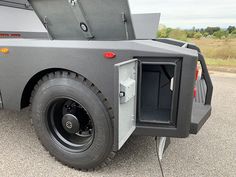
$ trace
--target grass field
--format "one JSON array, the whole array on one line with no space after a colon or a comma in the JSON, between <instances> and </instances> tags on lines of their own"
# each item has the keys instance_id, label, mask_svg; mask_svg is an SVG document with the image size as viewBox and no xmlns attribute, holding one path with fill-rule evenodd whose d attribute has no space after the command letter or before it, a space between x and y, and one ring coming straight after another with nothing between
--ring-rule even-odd
<instances>
[{"instance_id":1,"label":"grass field","mask_svg":"<svg viewBox=\"0 0 236 177\"><path fill-rule=\"evenodd\" d=\"M191 42L195 43L196 45L200 47L202 52L206 58L206 61L209 66L218 67L236 67L236 39L220 39L222 40L216 39L203 39L205 38L197 40L198 39L191 39Z\"/></svg>"}]
</instances>

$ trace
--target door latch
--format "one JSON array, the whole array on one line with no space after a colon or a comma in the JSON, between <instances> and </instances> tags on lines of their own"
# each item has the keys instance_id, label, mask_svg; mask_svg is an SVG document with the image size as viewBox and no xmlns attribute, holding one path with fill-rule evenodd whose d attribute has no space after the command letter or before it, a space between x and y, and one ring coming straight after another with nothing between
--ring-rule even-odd
<instances>
[{"instance_id":1,"label":"door latch","mask_svg":"<svg viewBox=\"0 0 236 177\"><path fill-rule=\"evenodd\" d=\"M134 79L129 78L125 80L120 83L120 99L121 103L125 103L132 99L135 95L136 91L136 83Z\"/></svg>"}]
</instances>

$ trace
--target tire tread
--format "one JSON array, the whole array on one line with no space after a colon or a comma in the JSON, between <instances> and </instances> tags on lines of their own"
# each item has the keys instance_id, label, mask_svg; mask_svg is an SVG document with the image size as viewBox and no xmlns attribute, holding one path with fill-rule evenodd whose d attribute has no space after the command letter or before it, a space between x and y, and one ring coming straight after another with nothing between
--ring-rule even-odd
<instances>
[{"instance_id":1,"label":"tire tread","mask_svg":"<svg viewBox=\"0 0 236 177\"><path fill-rule=\"evenodd\" d=\"M65 71L58 71L50 73L49 73L42 77L35 86L31 94L30 101L30 111L32 111L32 103L35 95L42 84L47 81L52 79L59 78L68 78L81 82L93 92L100 100L103 104L107 111L111 120L112 120L112 125L113 127L114 116L112 108L107 100L99 89L91 82L87 79L81 75L77 74L73 72ZM95 168L90 169L88 168L77 168L70 165L59 160L56 161L58 161L64 165L68 166L68 167L76 169L80 171L86 172L90 171L99 170L99 169L109 165L116 154L116 152L112 150L103 163L102 163ZM45 147L41 142L40 138L37 136L40 142L44 148L52 157L56 159Z\"/></svg>"}]
</instances>

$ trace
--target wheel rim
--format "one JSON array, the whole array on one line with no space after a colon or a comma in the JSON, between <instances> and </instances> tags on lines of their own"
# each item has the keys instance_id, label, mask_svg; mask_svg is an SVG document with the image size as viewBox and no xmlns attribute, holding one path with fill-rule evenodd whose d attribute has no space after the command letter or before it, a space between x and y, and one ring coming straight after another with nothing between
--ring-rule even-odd
<instances>
[{"instance_id":1,"label":"wheel rim","mask_svg":"<svg viewBox=\"0 0 236 177\"><path fill-rule=\"evenodd\" d=\"M94 137L94 124L92 119L88 111L78 102L68 98L60 98L55 100L50 103L47 112L47 126L50 134L52 138L56 140L59 144L73 151L84 151L90 147L93 141Z\"/></svg>"}]
</instances>

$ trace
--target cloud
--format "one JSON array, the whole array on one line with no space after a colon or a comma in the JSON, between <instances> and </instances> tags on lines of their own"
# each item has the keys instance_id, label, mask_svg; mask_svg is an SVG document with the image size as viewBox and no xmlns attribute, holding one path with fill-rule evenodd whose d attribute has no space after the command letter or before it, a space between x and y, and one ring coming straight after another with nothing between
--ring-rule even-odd
<instances>
[{"instance_id":1,"label":"cloud","mask_svg":"<svg viewBox=\"0 0 236 177\"><path fill-rule=\"evenodd\" d=\"M162 17L161 18L161 23L171 27L175 27L190 28L193 26L199 27L214 26L226 27L230 25L236 25L236 1L234 0L186 0L130 0L131 10L134 14L135 13L160 12Z\"/></svg>"}]
</instances>

